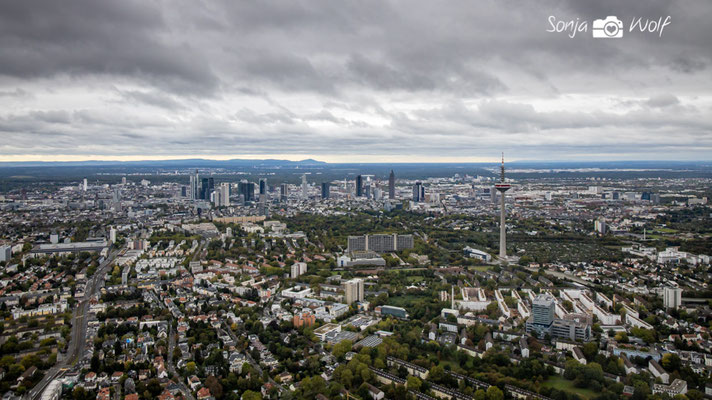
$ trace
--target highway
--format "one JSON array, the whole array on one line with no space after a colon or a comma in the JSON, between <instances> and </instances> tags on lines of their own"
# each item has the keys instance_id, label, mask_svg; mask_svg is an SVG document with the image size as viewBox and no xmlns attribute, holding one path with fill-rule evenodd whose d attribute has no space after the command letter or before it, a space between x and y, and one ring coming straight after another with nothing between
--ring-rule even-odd
<instances>
[{"instance_id":1,"label":"highway","mask_svg":"<svg viewBox=\"0 0 712 400\"><path fill-rule=\"evenodd\" d=\"M50 382L56 378L60 377L79 360L80 355L84 354L86 343L86 334L88 322L86 316L89 305L89 300L104 284L104 276L107 270L118 254L118 250L114 250L97 269L93 276L87 282L84 297L76 304L72 317L72 325L68 347L66 356L53 367L48 370L42 380L24 395L25 399L36 400L40 398L43 392Z\"/></svg>"}]
</instances>

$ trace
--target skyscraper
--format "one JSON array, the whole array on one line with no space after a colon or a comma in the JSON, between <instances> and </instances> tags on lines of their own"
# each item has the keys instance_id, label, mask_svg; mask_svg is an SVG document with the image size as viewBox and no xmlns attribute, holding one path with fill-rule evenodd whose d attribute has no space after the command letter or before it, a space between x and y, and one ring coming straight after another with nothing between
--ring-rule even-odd
<instances>
[{"instance_id":1,"label":"skyscraper","mask_svg":"<svg viewBox=\"0 0 712 400\"><path fill-rule=\"evenodd\" d=\"M324 199L329 199L330 195L330 183L328 182L323 182L321 185L321 198Z\"/></svg>"},{"instance_id":2,"label":"skyscraper","mask_svg":"<svg viewBox=\"0 0 712 400\"><path fill-rule=\"evenodd\" d=\"M259 183L259 194L262 195L266 195L267 189L267 179L265 178L260 178Z\"/></svg>"},{"instance_id":3,"label":"skyscraper","mask_svg":"<svg viewBox=\"0 0 712 400\"><path fill-rule=\"evenodd\" d=\"M199 198L200 197L199 190L199 182L200 184L198 171L196 168L194 175L190 175L190 193L189 197L191 200L195 200Z\"/></svg>"},{"instance_id":4,"label":"skyscraper","mask_svg":"<svg viewBox=\"0 0 712 400\"><path fill-rule=\"evenodd\" d=\"M187 196L190 200L194 200L196 198L195 195L195 175L190 175L189 177L189 181L188 196Z\"/></svg>"},{"instance_id":5,"label":"skyscraper","mask_svg":"<svg viewBox=\"0 0 712 400\"><path fill-rule=\"evenodd\" d=\"M364 300L364 281L361 279L355 278L357 279L352 279L344 283L345 299L346 304L351 304L357 301L362 303Z\"/></svg>"},{"instance_id":6,"label":"skyscraper","mask_svg":"<svg viewBox=\"0 0 712 400\"><path fill-rule=\"evenodd\" d=\"M280 186L280 201L286 201L288 196L288 184L284 183L283 182Z\"/></svg>"},{"instance_id":7,"label":"skyscraper","mask_svg":"<svg viewBox=\"0 0 712 400\"><path fill-rule=\"evenodd\" d=\"M251 202L255 200L255 184L246 180L242 180L238 185L238 194L243 195L245 202Z\"/></svg>"},{"instance_id":8,"label":"skyscraper","mask_svg":"<svg viewBox=\"0 0 712 400\"><path fill-rule=\"evenodd\" d=\"M395 198L395 175L393 170L391 170L389 177L389 199L394 200Z\"/></svg>"},{"instance_id":9,"label":"skyscraper","mask_svg":"<svg viewBox=\"0 0 712 400\"><path fill-rule=\"evenodd\" d=\"M363 180L362 175L358 175L356 178L356 197L362 197L363 195Z\"/></svg>"},{"instance_id":10,"label":"skyscraper","mask_svg":"<svg viewBox=\"0 0 712 400\"><path fill-rule=\"evenodd\" d=\"M307 178L306 174L303 174L302 177L302 196L304 200L308 199L308 187Z\"/></svg>"},{"instance_id":11,"label":"skyscraper","mask_svg":"<svg viewBox=\"0 0 712 400\"><path fill-rule=\"evenodd\" d=\"M230 206L230 184L228 183L221 183L219 190L220 195L219 196L219 201L218 206Z\"/></svg>"},{"instance_id":12,"label":"skyscraper","mask_svg":"<svg viewBox=\"0 0 712 400\"><path fill-rule=\"evenodd\" d=\"M214 190L214 178L210 177L211 178L203 178L201 182L200 194L199 198L204 200L208 200L209 201Z\"/></svg>"},{"instance_id":13,"label":"skyscraper","mask_svg":"<svg viewBox=\"0 0 712 400\"><path fill-rule=\"evenodd\" d=\"M505 174L503 153L502 152L501 174L500 178L500 182L495 185L496 190L500 192L501 196L500 225L500 248L499 257L502 262L506 262L506 229L505 218L506 214L505 201L505 192L511 188L510 184L505 183Z\"/></svg>"},{"instance_id":14,"label":"skyscraper","mask_svg":"<svg viewBox=\"0 0 712 400\"><path fill-rule=\"evenodd\" d=\"M413 188L413 202L423 202L425 198L425 192L424 187L421 182L417 181Z\"/></svg>"}]
</instances>

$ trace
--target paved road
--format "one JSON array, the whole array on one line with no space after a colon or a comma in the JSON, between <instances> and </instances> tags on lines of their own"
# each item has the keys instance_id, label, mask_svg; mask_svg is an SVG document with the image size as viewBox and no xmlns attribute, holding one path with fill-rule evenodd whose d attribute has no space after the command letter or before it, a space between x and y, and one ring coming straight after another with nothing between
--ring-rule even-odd
<instances>
[{"instance_id":1,"label":"paved road","mask_svg":"<svg viewBox=\"0 0 712 400\"><path fill-rule=\"evenodd\" d=\"M176 341L176 336L173 327L172 321L171 320L169 331L169 341L167 359L167 368L169 372L177 377L177 384L181 390L185 398L189 400L195 400L190 389L182 382L182 379L175 369L173 361L173 352L175 347Z\"/></svg>"},{"instance_id":2,"label":"paved road","mask_svg":"<svg viewBox=\"0 0 712 400\"><path fill-rule=\"evenodd\" d=\"M546 270L544 272L549 275L551 275L561 279L564 279L581 284L585 286L592 287L596 285L572 275L563 273L558 271ZM536 268L532 268L526 267L530 272L535 272L539 270Z\"/></svg>"},{"instance_id":3,"label":"paved road","mask_svg":"<svg viewBox=\"0 0 712 400\"><path fill-rule=\"evenodd\" d=\"M53 367L49 369L41 381L26 394L24 398L34 400L39 399L42 393L52 380L61 376L85 353L87 322L86 314L88 310L89 299L104 285L104 275L118 253L118 250L114 250L97 269L94 275L87 282L85 293L84 297L75 306L72 316L72 325L67 353L64 358Z\"/></svg>"}]
</instances>

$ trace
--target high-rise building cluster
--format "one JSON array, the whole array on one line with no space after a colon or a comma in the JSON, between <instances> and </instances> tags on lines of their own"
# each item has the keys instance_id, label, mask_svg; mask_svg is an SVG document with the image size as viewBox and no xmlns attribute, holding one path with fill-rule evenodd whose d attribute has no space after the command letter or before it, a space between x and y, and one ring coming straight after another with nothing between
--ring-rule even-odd
<instances>
[{"instance_id":1,"label":"high-rise building cluster","mask_svg":"<svg viewBox=\"0 0 712 400\"><path fill-rule=\"evenodd\" d=\"M189 176L189 185L180 187L179 196L195 201L211 202L217 207L224 207L234 205L243 206L247 204L257 204L259 214L266 215L270 202L286 202L290 195L290 185L285 182L270 188L267 178L261 178L255 182L243 179L237 183L216 183L213 176L202 177L197 168ZM317 185L316 189L320 189L320 199L325 200L332 198L332 190L336 190L339 195L346 193L356 197L370 199L378 201L385 199L385 186L379 186L378 182L372 180L372 176L359 174L350 184L355 186L349 187L349 181L344 181L344 186L335 186L333 181L324 181ZM301 175L301 182L295 197L305 200L309 199L309 185L306 173ZM395 181L395 172L391 170L388 179L388 200L395 200L396 196ZM391 210L398 207L397 204L385 202L384 209ZM424 190L421 183L419 188L420 197L424 198ZM274 191L274 197L270 194ZM201 206L197 212L201 212Z\"/></svg>"}]
</instances>

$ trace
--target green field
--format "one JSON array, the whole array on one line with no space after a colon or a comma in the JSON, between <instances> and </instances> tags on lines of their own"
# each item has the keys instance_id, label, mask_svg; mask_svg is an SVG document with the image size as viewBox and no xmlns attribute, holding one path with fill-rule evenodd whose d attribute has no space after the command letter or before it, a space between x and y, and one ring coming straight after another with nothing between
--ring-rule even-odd
<instances>
[{"instance_id":1,"label":"green field","mask_svg":"<svg viewBox=\"0 0 712 400\"><path fill-rule=\"evenodd\" d=\"M424 277L420 276L410 276L406 278L409 283L415 283L420 282L424 280Z\"/></svg>"},{"instance_id":2,"label":"green field","mask_svg":"<svg viewBox=\"0 0 712 400\"><path fill-rule=\"evenodd\" d=\"M484 272L492 268L492 266L488 266L484 265L486 266L475 266L470 268L473 269L477 271Z\"/></svg>"},{"instance_id":3,"label":"green field","mask_svg":"<svg viewBox=\"0 0 712 400\"><path fill-rule=\"evenodd\" d=\"M669 228L657 228L655 229L657 232L666 233L675 233L679 232L675 229Z\"/></svg>"},{"instance_id":4,"label":"green field","mask_svg":"<svg viewBox=\"0 0 712 400\"><path fill-rule=\"evenodd\" d=\"M405 308L409 306L412 306L415 301L419 300L424 298L424 296L410 295L404 295L402 296L395 296L391 297L387 300L388 305Z\"/></svg>"},{"instance_id":5,"label":"green field","mask_svg":"<svg viewBox=\"0 0 712 400\"><path fill-rule=\"evenodd\" d=\"M547 379L543 384L544 387L553 388L575 394L580 396L585 399L590 399L598 395L594 391L590 389L578 388L574 387L573 381L571 381L559 376L552 376Z\"/></svg>"}]
</instances>

